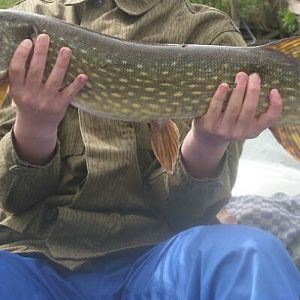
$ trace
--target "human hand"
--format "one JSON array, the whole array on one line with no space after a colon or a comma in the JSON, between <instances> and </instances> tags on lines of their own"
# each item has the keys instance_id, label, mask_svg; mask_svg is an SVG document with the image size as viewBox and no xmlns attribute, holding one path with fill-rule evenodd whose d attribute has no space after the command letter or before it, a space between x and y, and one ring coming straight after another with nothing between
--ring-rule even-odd
<instances>
[{"instance_id":1,"label":"human hand","mask_svg":"<svg viewBox=\"0 0 300 300\"><path fill-rule=\"evenodd\" d=\"M30 40L23 41L16 50L11 61L9 70L10 92L17 108L16 127L20 124L32 132L38 131L42 134L46 134L50 132L56 132L57 127L62 119L69 104L84 85L87 80L87 76L83 74L78 75L70 85L61 90L63 81L71 58L71 50L65 47L60 50L55 64L46 82L43 82L44 73L50 41L49 36L45 34L42 34L37 37L31 60L27 71L26 68L26 63L28 59L33 45Z\"/></svg>"},{"instance_id":2,"label":"human hand","mask_svg":"<svg viewBox=\"0 0 300 300\"><path fill-rule=\"evenodd\" d=\"M28 69L27 65L33 45L30 40L26 40L21 43L16 50L10 63L9 74L10 93L17 108L16 119L13 129L16 149L20 157L28 162L36 164L45 164L52 156L56 144L57 128L63 117L69 104L87 81L87 76L83 74L79 74L70 85L62 89L63 82L71 57L71 50L65 47L61 49L57 57L56 62L49 76L44 83L43 79L50 41L48 34L42 34L37 37L32 56L30 60Z\"/></svg>"},{"instance_id":3,"label":"human hand","mask_svg":"<svg viewBox=\"0 0 300 300\"><path fill-rule=\"evenodd\" d=\"M231 141L249 139L257 137L263 130L275 124L278 119L283 108L283 101L277 89L271 90L269 98L270 102L266 111L258 115L257 110L260 98L261 85L261 81L258 74L252 74L249 76L243 72L239 72L236 76L236 85L230 97L227 106L223 112L224 101L229 90L229 86L224 83L220 85L212 99L207 112L204 116L195 119L192 126L195 131L196 136L201 136L202 143L205 139L209 145L218 146L222 145L226 146Z\"/></svg>"},{"instance_id":4,"label":"human hand","mask_svg":"<svg viewBox=\"0 0 300 300\"><path fill-rule=\"evenodd\" d=\"M274 88L270 93L270 103L267 111L257 116L257 109L260 99L261 79L256 73L249 76L245 73L241 72L236 75L236 86L231 95L224 111L223 107L229 88L228 84L222 83L218 88L210 103L210 105L206 114L193 120L192 127L185 139L182 146L181 151L184 163L186 168L193 176L198 178L209 177L214 177L217 169L229 143L235 140L242 140L256 137L265 129L273 125L277 120L283 108L283 101L278 91Z\"/></svg>"}]
</instances>

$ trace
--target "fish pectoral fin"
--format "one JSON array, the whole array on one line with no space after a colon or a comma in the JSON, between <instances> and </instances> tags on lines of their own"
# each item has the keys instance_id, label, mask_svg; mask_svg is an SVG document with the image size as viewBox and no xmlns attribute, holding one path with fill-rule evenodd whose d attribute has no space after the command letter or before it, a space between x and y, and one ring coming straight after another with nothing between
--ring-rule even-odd
<instances>
[{"instance_id":1,"label":"fish pectoral fin","mask_svg":"<svg viewBox=\"0 0 300 300\"><path fill-rule=\"evenodd\" d=\"M263 46L261 47L274 50L278 52L280 52L288 56L293 59L300 61L300 39L299 35L294 37L286 38L281 40L270 43Z\"/></svg>"},{"instance_id":2,"label":"fish pectoral fin","mask_svg":"<svg viewBox=\"0 0 300 300\"><path fill-rule=\"evenodd\" d=\"M0 107L2 107L6 97L8 93L9 87L9 82L7 77L6 79L5 79L1 81L0 82Z\"/></svg>"},{"instance_id":3,"label":"fish pectoral fin","mask_svg":"<svg viewBox=\"0 0 300 300\"><path fill-rule=\"evenodd\" d=\"M161 165L163 169L169 173L173 173L178 156L180 140L180 136L178 128L175 122L168 120L164 122L156 122L154 121L150 123L150 132L152 148L157 159Z\"/></svg>"},{"instance_id":4,"label":"fish pectoral fin","mask_svg":"<svg viewBox=\"0 0 300 300\"><path fill-rule=\"evenodd\" d=\"M297 126L276 127L271 127L270 129L272 133L276 139L285 149L288 152L297 160L300 161L300 125L295 125Z\"/></svg>"}]
</instances>

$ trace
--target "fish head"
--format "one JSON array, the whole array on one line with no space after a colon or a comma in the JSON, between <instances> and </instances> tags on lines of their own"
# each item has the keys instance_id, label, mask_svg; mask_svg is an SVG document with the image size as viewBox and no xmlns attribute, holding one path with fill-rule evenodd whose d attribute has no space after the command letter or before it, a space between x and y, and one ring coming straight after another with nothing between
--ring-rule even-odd
<instances>
[{"instance_id":1,"label":"fish head","mask_svg":"<svg viewBox=\"0 0 300 300\"><path fill-rule=\"evenodd\" d=\"M7 93L8 87L8 69L13 55L15 51L18 46L23 40L28 38L31 39L35 33L35 26L30 19L25 17L23 18L20 12L15 11L6 9L0 9L0 107L4 97Z\"/></svg>"},{"instance_id":2,"label":"fish head","mask_svg":"<svg viewBox=\"0 0 300 300\"><path fill-rule=\"evenodd\" d=\"M18 45L25 39L32 39L36 34L35 23L27 17L22 17L22 14L19 12L11 10L2 9L0 12L0 80L1 78L1 71L3 71L3 64L9 64L13 54Z\"/></svg>"}]
</instances>

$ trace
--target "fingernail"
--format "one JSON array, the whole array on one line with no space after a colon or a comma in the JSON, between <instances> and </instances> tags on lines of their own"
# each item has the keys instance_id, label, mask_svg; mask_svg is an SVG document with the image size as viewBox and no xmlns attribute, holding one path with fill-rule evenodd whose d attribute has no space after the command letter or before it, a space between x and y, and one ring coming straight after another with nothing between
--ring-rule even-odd
<instances>
[{"instance_id":1,"label":"fingernail","mask_svg":"<svg viewBox=\"0 0 300 300\"><path fill-rule=\"evenodd\" d=\"M79 78L78 78L81 83L85 83L87 80L88 79L86 75L80 75Z\"/></svg>"},{"instance_id":2,"label":"fingernail","mask_svg":"<svg viewBox=\"0 0 300 300\"><path fill-rule=\"evenodd\" d=\"M227 92L229 87L228 84L224 83L223 82L220 86L221 92L226 93Z\"/></svg>"},{"instance_id":3,"label":"fingernail","mask_svg":"<svg viewBox=\"0 0 300 300\"><path fill-rule=\"evenodd\" d=\"M275 96L279 96L279 92L278 89L272 89L271 92L272 95Z\"/></svg>"},{"instance_id":4,"label":"fingernail","mask_svg":"<svg viewBox=\"0 0 300 300\"><path fill-rule=\"evenodd\" d=\"M37 40L42 41L48 41L49 38L48 35L44 34L40 34L39 36L38 34Z\"/></svg>"},{"instance_id":5,"label":"fingernail","mask_svg":"<svg viewBox=\"0 0 300 300\"><path fill-rule=\"evenodd\" d=\"M32 45L32 41L28 39L25 40L21 43L26 47L31 47Z\"/></svg>"},{"instance_id":6,"label":"fingernail","mask_svg":"<svg viewBox=\"0 0 300 300\"><path fill-rule=\"evenodd\" d=\"M255 80L260 82L261 80L261 79L258 73L252 73L250 76L251 78Z\"/></svg>"},{"instance_id":7,"label":"fingernail","mask_svg":"<svg viewBox=\"0 0 300 300\"><path fill-rule=\"evenodd\" d=\"M240 72L240 74L239 72L236 76L236 82L242 82L246 80L247 76L245 73Z\"/></svg>"},{"instance_id":8,"label":"fingernail","mask_svg":"<svg viewBox=\"0 0 300 300\"><path fill-rule=\"evenodd\" d=\"M61 48L61 50L60 51L63 56L63 57L67 58L70 54L70 49L68 48Z\"/></svg>"}]
</instances>

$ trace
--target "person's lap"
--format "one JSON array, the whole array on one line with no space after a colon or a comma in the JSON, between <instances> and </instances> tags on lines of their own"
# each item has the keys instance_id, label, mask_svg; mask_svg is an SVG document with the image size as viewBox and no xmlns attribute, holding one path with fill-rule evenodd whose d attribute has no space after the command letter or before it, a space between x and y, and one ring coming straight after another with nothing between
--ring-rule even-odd
<instances>
[{"instance_id":1,"label":"person's lap","mask_svg":"<svg viewBox=\"0 0 300 300\"><path fill-rule=\"evenodd\" d=\"M137 260L129 273L123 294L125 299L203 299L208 300L215 299L220 300L251 299L268 300L297 299L300 294L300 275L280 241L267 232L246 226L226 225L198 227L180 233L168 241L159 245Z\"/></svg>"},{"instance_id":2,"label":"person's lap","mask_svg":"<svg viewBox=\"0 0 300 300\"><path fill-rule=\"evenodd\" d=\"M0 251L0 294L2 298L8 300L37 299L41 300L56 299L70 299L74 300L93 299L127 299L132 300L153 299L157 300L172 299L185 300L191 299L216 300L229 299L235 300L250 299L268 300L297 299L300 294L300 275L280 242L270 234L250 227L233 225L217 225L213 226L195 227L185 231L141 254L96 259L93 263L90 271L69 271L57 269L49 262L40 258L23 256Z\"/></svg>"}]
</instances>

